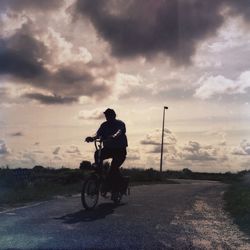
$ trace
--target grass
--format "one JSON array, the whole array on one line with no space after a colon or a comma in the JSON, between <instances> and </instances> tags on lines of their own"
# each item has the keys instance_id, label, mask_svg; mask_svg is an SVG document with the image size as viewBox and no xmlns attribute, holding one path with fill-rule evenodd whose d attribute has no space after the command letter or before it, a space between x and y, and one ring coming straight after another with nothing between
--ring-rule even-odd
<instances>
[{"instance_id":1,"label":"grass","mask_svg":"<svg viewBox=\"0 0 250 250\"><path fill-rule=\"evenodd\" d=\"M242 182L243 181L240 181L232 183L227 191L224 195L225 203L225 209L231 214L233 218L235 223L239 226L240 229L249 235L250 235L250 185L247 185Z\"/></svg>"},{"instance_id":2,"label":"grass","mask_svg":"<svg viewBox=\"0 0 250 250\"><path fill-rule=\"evenodd\" d=\"M47 200L57 195L70 195L81 192L82 183L85 175L82 171L76 170L64 169L56 170L49 169L37 172L28 170L21 174L21 176L16 174L17 171L13 170L0 171L0 208L11 206L17 206L29 202L36 201Z\"/></svg>"},{"instance_id":3,"label":"grass","mask_svg":"<svg viewBox=\"0 0 250 250\"><path fill-rule=\"evenodd\" d=\"M15 187L11 188L6 188L1 193L1 187L0 190L0 207L17 206L24 204L28 202L47 200L59 195L70 195L81 192L81 183L76 183L70 184L66 186L63 186L56 183L55 184L51 183L47 183L44 185L40 185L42 184L36 185L31 184L25 185L16 185Z\"/></svg>"}]
</instances>

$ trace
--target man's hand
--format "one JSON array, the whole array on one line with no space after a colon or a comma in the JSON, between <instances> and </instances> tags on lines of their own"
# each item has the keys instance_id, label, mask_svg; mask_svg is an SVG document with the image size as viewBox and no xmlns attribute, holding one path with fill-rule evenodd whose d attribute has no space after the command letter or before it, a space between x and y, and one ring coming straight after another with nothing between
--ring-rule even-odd
<instances>
[{"instance_id":1,"label":"man's hand","mask_svg":"<svg viewBox=\"0 0 250 250\"><path fill-rule=\"evenodd\" d=\"M86 137L85 141L89 143L89 142L93 142L94 140L94 138L92 137Z\"/></svg>"}]
</instances>

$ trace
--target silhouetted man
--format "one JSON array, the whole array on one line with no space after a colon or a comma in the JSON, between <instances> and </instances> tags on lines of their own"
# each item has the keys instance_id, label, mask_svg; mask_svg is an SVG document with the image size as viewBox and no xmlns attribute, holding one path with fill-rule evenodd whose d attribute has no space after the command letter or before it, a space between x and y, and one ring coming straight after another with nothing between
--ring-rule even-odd
<instances>
[{"instance_id":1,"label":"silhouetted man","mask_svg":"<svg viewBox=\"0 0 250 250\"><path fill-rule=\"evenodd\" d=\"M116 114L114 110L109 108L104 112L105 118L106 116L106 121L102 123L100 127L97 131L95 136L91 137L88 137L84 140L87 142L93 142L95 139L100 138L103 140L103 147L101 151L101 162L106 159L112 158L111 167L108 177L108 180L111 184L111 189L114 191L118 191L119 185L122 181L122 177L119 168L123 163L125 161L127 152L126 149L128 145L127 141L126 132L126 128L125 123L121 121L116 119ZM95 155L95 163L99 162L98 161L98 153L96 150Z\"/></svg>"}]
</instances>

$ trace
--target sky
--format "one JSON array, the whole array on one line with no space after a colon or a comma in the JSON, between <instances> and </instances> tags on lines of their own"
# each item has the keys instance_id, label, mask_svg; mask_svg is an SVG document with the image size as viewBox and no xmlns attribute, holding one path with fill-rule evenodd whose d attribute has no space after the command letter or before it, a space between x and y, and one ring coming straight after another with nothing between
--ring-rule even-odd
<instances>
[{"instance_id":1,"label":"sky","mask_svg":"<svg viewBox=\"0 0 250 250\"><path fill-rule=\"evenodd\" d=\"M82 160L93 160L94 146L83 141L85 137L94 134L104 120L103 111L107 108L114 108L118 118L126 123L129 144L127 159L123 167L155 168L159 170L163 107L168 106L165 119L163 169L177 170L187 168L194 171L219 172L250 170L250 113L249 109L250 91L250 2L246 0L127 0L0 0L0 166L19 167L32 167L36 165L78 168Z\"/></svg>"}]
</instances>

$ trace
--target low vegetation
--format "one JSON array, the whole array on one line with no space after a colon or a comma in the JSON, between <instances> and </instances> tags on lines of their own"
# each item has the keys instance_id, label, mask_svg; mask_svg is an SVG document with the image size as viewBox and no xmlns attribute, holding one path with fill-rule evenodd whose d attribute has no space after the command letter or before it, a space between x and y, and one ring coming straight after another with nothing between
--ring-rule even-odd
<instances>
[{"instance_id":1,"label":"low vegetation","mask_svg":"<svg viewBox=\"0 0 250 250\"><path fill-rule=\"evenodd\" d=\"M48 199L58 195L70 195L79 193L81 190L82 184L86 176L92 171L90 162L85 161L80 164L80 169L59 168L61 169L46 168L42 166L36 166L31 169L18 169L0 168L0 207L18 205L27 202ZM170 179L194 179L211 180L229 182L236 182L239 178L239 174L226 173L222 174L218 173L197 173L185 168L181 171L164 171L161 176L159 172L153 169L138 169L134 168L132 169L122 169L122 174L130 176L130 184L132 185L166 183L168 184L177 183L177 182Z\"/></svg>"},{"instance_id":2,"label":"low vegetation","mask_svg":"<svg viewBox=\"0 0 250 250\"><path fill-rule=\"evenodd\" d=\"M0 207L11 205L20 204L27 202L41 200L49 199L56 195L69 195L79 193L81 189L81 183L86 173L83 172L77 169L68 169L64 168L60 169L48 169L41 167L36 167L32 169L0 169Z\"/></svg>"},{"instance_id":3,"label":"low vegetation","mask_svg":"<svg viewBox=\"0 0 250 250\"><path fill-rule=\"evenodd\" d=\"M234 219L234 221L240 228L242 230L246 233L250 235L250 171L245 171L240 173L240 178L236 181L232 183L227 191L224 196L226 204L225 205L226 210L231 214Z\"/></svg>"}]
</instances>

